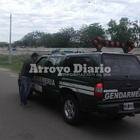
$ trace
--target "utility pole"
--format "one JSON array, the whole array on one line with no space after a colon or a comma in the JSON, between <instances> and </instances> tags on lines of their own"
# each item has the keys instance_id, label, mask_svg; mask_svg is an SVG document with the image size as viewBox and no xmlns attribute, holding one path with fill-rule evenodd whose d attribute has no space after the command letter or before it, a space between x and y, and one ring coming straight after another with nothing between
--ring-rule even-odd
<instances>
[{"instance_id":1,"label":"utility pole","mask_svg":"<svg viewBox=\"0 0 140 140\"><path fill-rule=\"evenodd\" d=\"M12 14L10 14L10 26L9 30L10 28L9 35L9 62L11 65L12 60L11 47L12 40L11 42L12 38Z\"/></svg>"}]
</instances>

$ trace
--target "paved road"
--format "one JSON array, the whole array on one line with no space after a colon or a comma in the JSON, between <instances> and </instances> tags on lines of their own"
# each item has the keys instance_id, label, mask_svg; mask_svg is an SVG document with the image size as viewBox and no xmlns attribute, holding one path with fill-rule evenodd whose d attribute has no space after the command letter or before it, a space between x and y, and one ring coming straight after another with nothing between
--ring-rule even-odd
<instances>
[{"instance_id":1,"label":"paved road","mask_svg":"<svg viewBox=\"0 0 140 140\"><path fill-rule=\"evenodd\" d=\"M119 122L107 121L103 119L92 116L88 117L82 125L77 127L73 127L64 123L62 118L58 107L52 103L41 103L40 100L34 100L29 102L29 108L24 108L19 105L17 84L16 83L17 79L15 75L8 72L0 71L0 140L113 140L140 140L140 115L138 115L134 118L127 118Z\"/></svg>"}]
</instances>

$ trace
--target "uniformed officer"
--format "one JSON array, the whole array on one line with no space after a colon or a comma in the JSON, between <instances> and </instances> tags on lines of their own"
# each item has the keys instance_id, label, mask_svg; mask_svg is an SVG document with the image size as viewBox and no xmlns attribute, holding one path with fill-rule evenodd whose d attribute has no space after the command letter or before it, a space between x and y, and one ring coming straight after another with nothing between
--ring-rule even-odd
<instances>
[{"instance_id":1,"label":"uniformed officer","mask_svg":"<svg viewBox=\"0 0 140 140\"><path fill-rule=\"evenodd\" d=\"M33 74L29 72L31 67L31 64L34 64L38 58L39 55L37 53L33 53L30 58L31 59L26 60L23 65L21 70L19 84L19 89L20 97L21 105L26 105L27 103L27 97L29 96L32 84L32 80Z\"/></svg>"}]
</instances>

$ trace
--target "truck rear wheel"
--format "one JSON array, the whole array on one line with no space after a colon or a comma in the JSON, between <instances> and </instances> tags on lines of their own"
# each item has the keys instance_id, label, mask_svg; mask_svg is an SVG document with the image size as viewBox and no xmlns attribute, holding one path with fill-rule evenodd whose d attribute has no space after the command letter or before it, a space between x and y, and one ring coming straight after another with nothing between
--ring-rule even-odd
<instances>
[{"instance_id":1,"label":"truck rear wheel","mask_svg":"<svg viewBox=\"0 0 140 140\"><path fill-rule=\"evenodd\" d=\"M72 95L66 95L68 96L64 97L63 106L63 114L64 120L68 123L73 125L78 124L79 120L80 122L80 116L81 118L80 114L79 105L78 107L78 102L74 96Z\"/></svg>"}]
</instances>

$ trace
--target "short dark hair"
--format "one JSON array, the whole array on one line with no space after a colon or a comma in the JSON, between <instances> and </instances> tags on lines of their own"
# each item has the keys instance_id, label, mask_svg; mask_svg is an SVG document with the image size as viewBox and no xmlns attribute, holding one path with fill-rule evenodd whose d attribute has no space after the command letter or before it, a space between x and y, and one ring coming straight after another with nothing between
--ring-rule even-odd
<instances>
[{"instance_id":1,"label":"short dark hair","mask_svg":"<svg viewBox=\"0 0 140 140\"><path fill-rule=\"evenodd\" d=\"M34 52L33 54L32 52L31 58L38 57L40 55L38 53Z\"/></svg>"}]
</instances>

